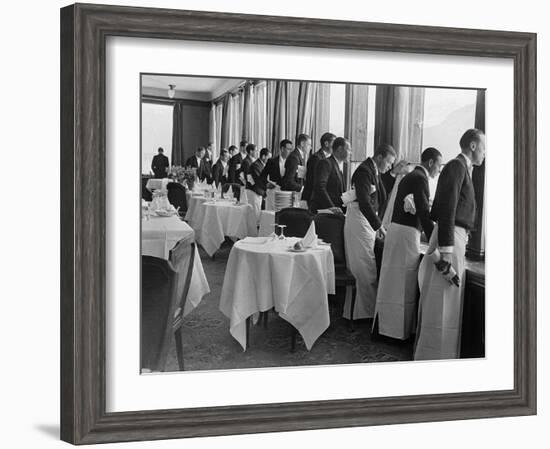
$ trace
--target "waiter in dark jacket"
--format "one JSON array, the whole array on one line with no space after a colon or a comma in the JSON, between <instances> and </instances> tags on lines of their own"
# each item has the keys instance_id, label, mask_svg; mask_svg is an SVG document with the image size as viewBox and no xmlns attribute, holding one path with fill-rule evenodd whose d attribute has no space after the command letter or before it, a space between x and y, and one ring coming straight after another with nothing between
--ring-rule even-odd
<instances>
[{"instance_id":1,"label":"waiter in dark jacket","mask_svg":"<svg viewBox=\"0 0 550 449\"><path fill-rule=\"evenodd\" d=\"M357 290L354 310L351 309L351 301L348 297L344 306L344 317L349 319L356 318L373 318L376 301L377 279L377 269L374 248L377 234L382 239L386 234L381 222L379 206L386 202L386 192L379 176L390 169L396 157L396 152L391 145L384 143L377 146L372 157L368 158L357 167L351 179L356 198L347 205L344 233L346 256L349 268L356 279Z\"/></svg>"},{"instance_id":2,"label":"waiter in dark jacket","mask_svg":"<svg viewBox=\"0 0 550 449\"><path fill-rule=\"evenodd\" d=\"M416 303L418 287L418 268L421 255L420 241L422 229L429 241L434 225L430 218L429 193L429 178L435 178L439 173L442 161L441 153L436 148L428 148L421 154L421 164L402 178L398 185L394 205L392 219L385 238L376 303L374 327L378 321L378 332L383 335L402 340L406 340L415 332L417 308Z\"/></svg>"},{"instance_id":3,"label":"waiter in dark jacket","mask_svg":"<svg viewBox=\"0 0 550 449\"><path fill-rule=\"evenodd\" d=\"M214 165L212 170L212 174L213 182L217 188L221 183L222 186L228 182L229 154L227 149L222 149L220 152L220 156L218 160Z\"/></svg>"},{"instance_id":4,"label":"waiter in dark jacket","mask_svg":"<svg viewBox=\"0 0 550 449\"><path fill-rule=\"evenodd\" d=\"M151 168L154 174L154 178L164 178L167 176L169 164L169 159L163 153L164 151L162 147L158 147L158 154L154 156L152 161Z\"/></svg>"},{"instance_id":5,"label":"waiter in dark jacket","mask_svg":"<svg viewBox=\"0 0 550 449\"><path fill-rule=\"evenodd\" d=\"M305 162L305 158L311 148L311 138L305 134L299 134L296 147L288 156L285 163L285 174L282 180L282 190L300 192L302 189L306 171Z\"/></svg>"},{"instance_id":6,"label":"waiter in dark jacket","mask_svg":"<svg viewBox=\"0 0 550 449\"><path fill-rule=\"evenodd\" d=\"M196 175L198 179L202 181L206 178L207 174L207 168L204 159L205 154L206 150L205 147L198 147L194 155L188 158L186 162L186 167L195 168L196 170Z\"/></svg>"},{"instance_id":7,"label":"waiter in dark jacket","mask_svg":"<svg viewBox=\"0 0 550 449\"><path fill-rule=\"evenodd\" d=\"M266 185L263 178L262 173L271 154L267 148L263 148L260 152L258 157L249 167L246 177L246 186L248 203L252 205L257 219L259 222L263 199L266 197Z\"/></svg>"},{"instance_id":8,"label":"waiter in dark jacket","mask_svg":"<svg viewBox=\"0 0 550 449\"><path fill-rule=\"evenodd\" d=\"M314 181L313 189L310 202L310 209L314 214L320 209L330 209L337 213L342 213L343 202L341 197L345 189L345 183L343 171L344 162L349 159L351 149L349 141L343 137L339 137L334 140L332 155L325 159L319 159L315 166Z\"/></svg>"},{"instance_id":9,"label":"waiter in dark jacket","mask_svg":"<svg viewBox=\"0 0 550 449\"><path fill-rule=\"evenodd\" d=\"M292 150L292 143L289 139L284 139L280 142L279 155L272 158L268 159L264 168L262 175L264 182L268 187L276 185L280 187L285 173L285 166L288 155Z\"/></svg>"},{"instance_id":10,"label":"waiter in dark jacket","mask_svg":"<svg viewBox=\"0 0 550 449\"><path fill-rule=\"evenodd\" d=\"M248 142L243 140L240 144L239 152L230 159L229 168L229 179L231 183L236 183L244 185L240 178L241 167L242 161L246 158L247 154L246 149Z\"/></svg>"},{"instance_id":11,"label":"waiter in dark jacket","mask_svg":"<svg viewBox=\"0 0 550 449\"><path fill-rule=\"evenodd\" d=\"M332 153L332 145L336 137L333 133L327 132L322 135L320 140L321 148L310 156L307 161L306 170L306 177L302 194L301 199L310 202L313 189L314 177L316 163L321 159L327 159Z\"/></svg>"},{"instance_id":12,"label":"waiter in dark jacket","mask_svg":"<svg viewBox=\"0 0 550 449\"><path fill-rule=\"evenodd\" d=\"M485 136L482 131L475 129L468 129L460 139L461 154L446 164L440 174L431 213L431 217L436 224L432 233L429 246L419 268L420 296L417 335L414 358L418 360L449 359L460 357L461 322L465 277L465 253L469 230L474 226L476 207L471 173L473 165L481 165L485 157ZM458 275L460 282L458 286L448 281L437 268L433 262L445 262L451 265Z\"/></svg>"}]
</instances>

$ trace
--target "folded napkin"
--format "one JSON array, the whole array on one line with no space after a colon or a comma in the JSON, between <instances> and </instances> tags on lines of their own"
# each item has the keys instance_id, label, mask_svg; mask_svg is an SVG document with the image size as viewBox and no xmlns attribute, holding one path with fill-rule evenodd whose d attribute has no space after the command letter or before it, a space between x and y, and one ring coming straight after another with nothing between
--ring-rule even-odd
<instances>
[{"instance_id":1,"label":"folded napkin","mask_svg":"<svg viewBox=\"0 0 550 449\"><path fill-rule=\"evenodd\" d=\"M342 194L341 197L342 200L344 205L347 205L352 202L356 200L356 193L354 188L352 186L352 188Z\"/></svg>"},{"instance_id":2,"label":"folded napkin","mask_svg":"<svg viewBox=\"0 0 550 449\"><path fill-rule=\"evenodd\" d=\"M318 240L316 232L314 220L313 222L312 220L311 224L302 241L303 246L307 248L307 247L311 247L315 248L317 245L317 240Z\"/></svg>"},{"instance_id":3,"label":"folded napkin","mask_svg":"<svg viewBox=\"0 0 550 449\"><path fill-rule=\"evenodd\" d=\"M255 183L251 174L248 174L246 178L248 183L252 185L256 184Z\"/></svg>"},{"instance_id":4,"label":"folded napkin","mask_svg":"<svg viewBox=\"0 0 550 449\"><path fill-rule=\"evenodd\" d=\"M404 211L413 215L417 214L416 213L416 210L413 193L411 193L404 198Z\"/></svg>"}]
</instances>

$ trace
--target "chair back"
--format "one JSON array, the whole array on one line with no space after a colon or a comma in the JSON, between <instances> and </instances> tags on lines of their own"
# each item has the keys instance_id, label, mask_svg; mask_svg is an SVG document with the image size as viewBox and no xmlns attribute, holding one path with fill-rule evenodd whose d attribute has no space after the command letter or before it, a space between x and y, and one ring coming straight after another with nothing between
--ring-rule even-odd
<instances>
[{"instance_id":1,"label":"chair back","mask_svg":"<svg viewBox=\"0 0 550 449\"><path fill-rule=\"evenodd\" d=\"M141 367L156 371L164 371L171 341L174 336L174 325L177 320L181 321L190 284L195 253L195 245L192 237L180 241L170 252L169 261L159 258L148 256L142 256L142 285L141 308Z\"/></svg>"},{"instance_id":2,"label":"chair back","mask_svg":"<svg viewBox=\"0 0 550 449\"><path fill-rule=\"evenodd\" d=\"M186 190L184 186L179 183L175 182L171 182L167 184L167 192L168 200L176 209L179 208L179 212L180 216L184 216L187 210L187 205Z\"/></svg>"},{"instance_id":3,"label":"chair back","mask_svg":"<svg viewBox=\"0 0 550 449\"><path fill-rule=\"evenodd\" d=\"M331 244L331 248L334 258L335 267L346 267L344 236L344 230L345 216L341 214L320 213L316 215L314 219L316 232L319 238Z\"/></svg>"},{"instance_id":4,"label":"chair back","mask_svg":"<svg viewBox=\"0 0 550 449\"><path fill-rule=\"evenodd\" d=\"M289 208L285 208L275 213L275 223L278 224L286 225L284 231L284 235L288 237L304 237L313 219L314 215L308 210L301 208L295 208L291 207Z\"/></svg>"},{"instance_id":5,"label":"chair back","mask_svg":"<svg viewBox=\"0 0 550 449\"><path fill-rule=\"evenodd\" d=\"M141 197L146 201L152 201L152 195L150 191L146 188L147 181L151 178L148 176L142 176L141 179Z\"/></svg>"},{"instance_id":6,"label":"chair back","mask_svg":"<svg viewBox=\"0 0 550 449\"><path fill-rule=\"evenodd\" d=\"M240 192L241 184L237 183L227 183L222 185L222 193L226 193L231 187L235 199L240 200Z\"/></svg>"}]
</instances>

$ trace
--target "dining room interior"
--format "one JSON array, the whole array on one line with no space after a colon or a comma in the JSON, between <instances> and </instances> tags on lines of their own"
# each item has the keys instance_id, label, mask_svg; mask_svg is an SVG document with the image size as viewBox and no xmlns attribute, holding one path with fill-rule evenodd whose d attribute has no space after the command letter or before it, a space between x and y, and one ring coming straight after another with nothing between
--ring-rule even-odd
<instances>
[{"instance_id":1,"label":"dining room interior","mask_svg":"<svg viewBox=\"0 0 550 449\"><path fill-rule=\"evenodd\" d=\"M431 266L433 248L429 234L438 233L438 220L434 218L435 229L413 229L418 248L404 282L397 271L384 272L388 267L390 229L395 229L396 212L407 200L396 203L407 177L418 168L428 172L428 155L441 166L426 178L426 195L430 208L447 183L439 182L460 154L467 130L485 134L485 90L470 88L239 78L143 73L140 81L141 125L140 172L141 246L141 352L141 373L145 373L415 361L421 326L434 317L421 318L423 281L421 260ZM454 355L432 356L441 359L485 357L485 160L471 166L467 176L475 194L475 220L467 231L464 264L449 261L447 267L458 272L455 290L461 292L456 321L435 326L446 342L447 331L456 339ZM378 183L367 193L376 200L377 229L361 216L372 235L371 253L352 241L362 233L349 228L351 210L366 214L355 190L363 165L378 158L392 161L384 174L380 164L373 169ZM387 305L380 296L382 284L400 284L408 303ZM322 182L324 166L340 175L337 193L332 192L331 174ZM363 259L370 257L374 272L372 281L363 279ZM420 217L418 198L410 194L412 209L404 209L413 217ZM334 168L323 161L334 158ZM328 203L318 200L326 192ZM385 331L397 325L400 331Z\"/></svg>"}]
</instances>

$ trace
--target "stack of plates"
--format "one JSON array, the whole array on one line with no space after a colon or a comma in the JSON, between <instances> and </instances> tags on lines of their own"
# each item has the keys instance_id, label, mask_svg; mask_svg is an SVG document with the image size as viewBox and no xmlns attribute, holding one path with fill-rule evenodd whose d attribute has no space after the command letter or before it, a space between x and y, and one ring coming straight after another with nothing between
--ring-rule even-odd
<instances>
[{"instance_id":1,"label":"stack of plates","mask_svg":"<svg viewBox=\"0 0 550 449\"><path fill-rule=\"evenodd\" d=\"M293 192L291 191L276 191L275 194L275 210L278 211L284 208L291 207L292 205L292 196Z\"/></svg>"}]
</instances>

